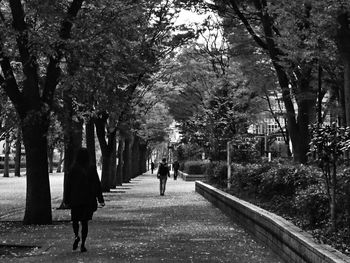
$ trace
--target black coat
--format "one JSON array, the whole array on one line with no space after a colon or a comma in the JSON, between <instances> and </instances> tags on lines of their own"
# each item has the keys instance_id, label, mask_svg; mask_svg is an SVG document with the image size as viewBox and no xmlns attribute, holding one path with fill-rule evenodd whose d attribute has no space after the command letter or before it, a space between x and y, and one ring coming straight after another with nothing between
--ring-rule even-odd
<instances>
[{"instance_id":1,"label":"black coat","mask_svg":"<svg viewBox=\"0 0 350 263\"><path fill-rule=\"evenodd\" d=\"M96 211L97 207L97 198L100 203L104 202L103 196L102 194L100 181L96 170L93 166L86 169L75 164L68 174L67 181L65 192L65 201L71 208L84 206L85 207L92 211Z\"/></svg>"}]
</instances>

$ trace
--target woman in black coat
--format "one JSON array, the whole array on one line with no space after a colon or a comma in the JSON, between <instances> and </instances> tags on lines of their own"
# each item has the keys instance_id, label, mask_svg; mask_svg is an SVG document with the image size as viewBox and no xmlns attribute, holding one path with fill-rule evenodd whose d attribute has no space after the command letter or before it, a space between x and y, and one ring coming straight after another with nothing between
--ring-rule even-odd
<instances>
[{"instance_id":1,"label":"woman in black coat","mask_svg":"<svg viewBox=\"0 0 350 263\"><path fill-rule=\"evenodd\" d=\"M101 189L100 181L95 167L90 165L89 151L85 148L81 148L78 152L74 163L68 174L65 192L65 200L71 209L71 218L75 237L73 245L73 250L76 250L80 241L79 232L79 220L82 227L81 232L82 240L81 247L81 252L86 252L85 242L88 234L88 221L92 219L93 214L97 209L97 200L104 207L104 201Z\"/></svg>"}]
</instances>

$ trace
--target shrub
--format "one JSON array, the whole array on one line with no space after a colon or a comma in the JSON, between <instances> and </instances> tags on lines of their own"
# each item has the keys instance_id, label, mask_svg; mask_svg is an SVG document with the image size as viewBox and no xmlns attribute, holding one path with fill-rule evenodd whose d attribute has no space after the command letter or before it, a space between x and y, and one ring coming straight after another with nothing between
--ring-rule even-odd
<instances>
[{"instance_id":1,"label":"shrub","mask_svg":"<svg viewBox=\"0 0 350 263\"><path fill-rule=\"evenodd\" d=\"M217 185L220 187L226 187L227 181L227 166L225 162L211 162L206 165L206 169L205 173L207 176L210 183Z\"/></svg>"},{"instance_id":2,"label":"shrub","mask_svg":"<svg viewBox=\"0 0 350 263\"><path fill-rule=\"evenodd\" d=\"M206 162L200 160L198 161L188 161L184 163L184 172L190 174L204 174L205 172L206 166Z\"/></svg>"},{"instance_id":3,"label":"shrub","mask_svg":"<svg viewBox=\"0 0 350 263\"><path fill-rule=\"evenodd\" d=\"M298 215L302 220L302 225L307 226L312 228L321 225L327 221L328 213L329 208L328 207L329 202L326 194L323 190L321 184L314 184L309 186L305 189L302 189L296 193L295 200L295 208Z\"/></svg>"},{"instance_id":4,"label":"shrub","mask_svg":"<svg viewBox=\"0 0 350 263\"><path fill-rule=\"evenodd\" d=\"M231 184L237 187L238 191L243 191L247 193L245 194L257 193L258 188L261 183L263 174L267 172L267 171L271 169L271 163L259 163L261 164L255 163L257 164L248 164L244 165L240 164L232 164L232 171Z\"/></svg>"},{"instance_id":5,"label":"shrub","mask_svg":"<svg viewBox=\"0 0 350 263\"><path fill-rule=\"evenodd\" d=\"M350 223L350 216L349 218L350 212L350 168L342 166L343 167L338 167L342 170L338 172L339 176L337 184L339 185L337 195L337 201L338 215L343 218L341 219L345 222L343 223L348 226Z\"/></svg>"},{"instance_id":6,"label":"shrub","mask_svg":"<svg viewBox=\"0 0 350 263\"><path fill-rule=\"evenodd\" d=\"M311 184L316 184L319 180L320 174L316 171L309 167L303 165L289 164L272 164L271 168L263 175L261 179L261 183L259 187L259 194L262 198L269 199L276 195L290 196L294 196L298 189L304 189Z\"/></svg>"}]
</instances>

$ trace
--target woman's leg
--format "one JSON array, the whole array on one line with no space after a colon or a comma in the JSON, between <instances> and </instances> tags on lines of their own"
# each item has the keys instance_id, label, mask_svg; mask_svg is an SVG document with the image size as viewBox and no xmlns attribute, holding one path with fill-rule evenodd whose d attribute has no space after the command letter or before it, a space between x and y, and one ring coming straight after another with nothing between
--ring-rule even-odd
<instances>
[{"instance_id":1,"label":"woman's leg","mask_svg":"<svg viewBox=\"0 0 350 263\"><path fill-rule=\"evenodd\" d=\"M75 236L76 237L80 236L79 235L79 221L73 221L72 223L73 229Z\"/></svg>"},{"instance_id":2,"label":"woman's leg","mask_svg":"<svg viewBox=\"0 0 350 263\"><path fill-rule=\"evenodd\" d=\"M86 252L85 243L88 233L88 222L87 220L85 221L81 221L82 227L81 233L82 235L81 252Z\"/></svg>"},{"instance_id":3,"label":"woman's leg","mask_svg":"<svg viewBox=\"0 0 350 263\"><path fill-rule=\"evenodd\" d=\"M79 231L79 221L74 221L72 222L73 228L73 232L74 230L75 237L73 245L73 250L76 250L78 246L79 240L80 242Z\"/></svg>"}]
</instances>

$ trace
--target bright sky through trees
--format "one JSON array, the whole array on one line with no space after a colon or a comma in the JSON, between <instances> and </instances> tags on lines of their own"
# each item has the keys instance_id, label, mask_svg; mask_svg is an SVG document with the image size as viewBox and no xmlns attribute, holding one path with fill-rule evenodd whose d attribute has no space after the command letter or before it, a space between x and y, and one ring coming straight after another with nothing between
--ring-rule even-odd
<instances>
[{"instance_id":1,"label":"bright sky through trees","mask_svg":"<svg viewBox=\"0 0 350 263\"><path fill-rule=\"evenodd\" d=\"M178 26L184 24L188 26L191 26L195 28L200 28L202 23L207 19L212 20L212 23L215 24L219 22L220 18L215 15L214 13L209 11L204 14L199 14L193 11L187 10L182 10L179 14L177 20L176 18L175 26ZM211 33L207 31L206 31L201 34L197 40L197 44L202 44L207 43L210 38L209 34ZM215 41L219 46L222 41L221 32L217 32L214 34L218 33L219 37L217 37Z\"/></svg>"},{"instance_id":2,"label":"bright sky through trees","mask_svg":"<svg viewBox=\"0 0 350 263\"><path fill-rule=\"evenodd\" d=\"M179 16L176 21L175 25L187 24L196 23L201 23L211 14L198 14L194 12L187 10L182 10L179 14Z\"/></svg>"}]
</instances>

